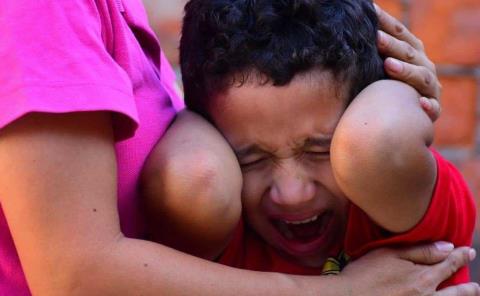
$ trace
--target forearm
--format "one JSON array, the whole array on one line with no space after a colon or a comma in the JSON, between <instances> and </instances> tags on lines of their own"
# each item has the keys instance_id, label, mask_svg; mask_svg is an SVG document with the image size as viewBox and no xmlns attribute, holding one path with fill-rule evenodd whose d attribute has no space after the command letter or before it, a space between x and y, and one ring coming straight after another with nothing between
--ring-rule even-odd
<instances>
[{"instance_id":1,"label":"forearm","mask_svg":"<svg viewBox=\"0 0 480 296\"><path fill-rule=\"evenodd\" d=\"M101 260L93 264L90 271L85 271L82 276L81 286L76 287L75 293L68 293L63 295L210 295L319 295L318 291L322 291L322 295L341 295L339 292L340 288L334 284L335 279L331 277L309 277L291 276L275 273L267 273L241 270L206 261L174 250L155 243L127 238L123 238L113 243L112 248L107 249Z\"/></svg>"},{"instance_id":2,"label":"forearm","mask_svg":"<svg viewBox=\"0 0 480 296\"><path fill-rule=\"evenodd\" d=\"M337 182L349 199L361 208L380 225L391 231L402 232L411 228L422 218L428 207L435 180L436 172L435 162L428 148L433 138L433 125L419 105L418 95L412 88L395 81L379 81L366 89L356 97L341 119L334 136L332 147L332 165Z\"/></svg>"}]
</instances>

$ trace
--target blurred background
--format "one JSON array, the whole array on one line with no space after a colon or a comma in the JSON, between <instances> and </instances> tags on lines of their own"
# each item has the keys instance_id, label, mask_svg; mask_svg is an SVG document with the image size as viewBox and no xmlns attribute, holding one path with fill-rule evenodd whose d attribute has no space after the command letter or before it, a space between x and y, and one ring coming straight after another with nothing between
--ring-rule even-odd
<instances>
[{"instance_id":1,"label":"blurred background","mask_svg":"<svg viewBox=\"0 0 480 296\"><path fill-rule=\"evenodd\" d=\"M435 146L445 157L454 162L464 175L477 201L477 209L480 209L480 131L479 127L480 111L480 0L379 0L374 1L401 21L418 37L423 40L428 56L436 63L443 88L442 102L443 112L436 125L436 135ZM152 26L160 39L161 45L167 56L178 72L178 56L177 52L183 7L187 0L143 0L147 9ZM472 279L480 283L480 225L477 218L477 223L475 244L479 254L472 267Z\"/></svg>"}]
</instances>

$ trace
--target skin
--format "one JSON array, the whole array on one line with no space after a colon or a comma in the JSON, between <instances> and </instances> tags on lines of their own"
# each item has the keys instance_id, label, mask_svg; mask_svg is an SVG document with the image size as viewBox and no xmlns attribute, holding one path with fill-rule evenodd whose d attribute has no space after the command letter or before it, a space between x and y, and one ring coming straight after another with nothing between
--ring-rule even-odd
<instances>
[{"instance_id":1,"label":"skin","mask_svg":"<svg viewBox=\"0 0 480 296\"><path fill-rule=\"evenodd\" d=\"M124 237L120 230L117 209L117 194L116 163L111 119L109 114L100 112L60 114L29 114L0 130L0 201L11 231L32 295L156 295L160 294L180 295L298 295L299 290L306 295L347 295L348 291L338 289L350 283L362 283L364 273L360 263L349 265L358 267L360 271L352 270L348 279L344 277L337 278L301 277L237 270L205 261L171 249L156 243ZM385 266L393 266L388 270L372 269L371 287L376 291L394 281L398 284L387 295L425 295L422 291L430 292L453 271L469 262L469 248L443 251L432 245L416 248L411 251L393 251L383 254L373 253L364 257L366 261ZM476 295L478 287L471 285L467 287L455 287L455 291L442 291L435 295ZM360 289L356 295L372 295ZM412 285L418 289L416 293L410 293Z\"/></svg>"},{"instance_id":2,"label":"skin","mask_svg":"<svg viewBox=\"0 0 480 296\"><path fill-rule=\"evenodd\" d=\"M243 178L242 199L243 210L248 223L267 242L295 261L307 266L320 267L330 252L342 241L347 217L347 199L334 180L329 159L330 144L337 124L346 107L347 101L346 94L337 91L329 74L324 72L314 72L295 77L287 86L259 85L257 81L252 81L240 87L233 87L216 97L209 112L215 125L225 137L235 152L242 169ZM320 239L307 244L289 240L276 224L304 220L316 216L327 220Z\"/></svg>"},{"instance_id":3,"label":"skin","mask_svg":"<svg viewBox=\"0 0 480 296\"><path fill-rule=\"evenodd\" d=\"M177 116L175 121L149 156L142 171L141 187L147 216L150 227L149 231L151 239L196 256L212 260L216 258L225 248L240 217L241 211L240 195L242 184L242 178L240 168L233 152L220 133L200 116L192 112L184 111ZM213 224L208 221L223 221Z\"/></svg>"},{"instance_id":4,"label":"skin","mask_svg":"<svg viewBox=\"0 0 480 296\"><path fill-rule=\"evenodd\" d=\"M412 88L401 83L393 81L379 81L372 84L359 94L345 112L336 130L332 145L332 155L331 160L335 178L342 189L352 202L364 210L377 224L394 233L399 233L407 231L416 225L423 217L428 208L435 184L437 167L435 160L428 147L433 142L433 125L430 119L420 107L417 92Z\"/></svg>"},{"instance_id":5,"label":"skin","mask_svg":"<svg viewBox=\"0 0 480 296\"><path fill-rule=\"evenodd\" d=\"M314 250L315 254L303 256L284 248L277 232L268 219L272 209L276 215L279 208L284 211L289 211L289 219L295 211L316 209L322 211L326 210L335 212L342 218L345 199L333 177L333 173L328 157L324 154L328 147L303 145L303 139L321 135L334 134L329 137L335 139L335 126L347 117L341 115L345 108L345 100L333 97L338 93L323 86L333 84L328 81L329 76L321 73L313 73L295 79L290 85L281 88L253 83L232 89L216 99L218 107L210 112L216 124L234 148L238 148L237 153L253 143L258 144L258 149L249 149L250 153L240 153L239 161L243 166L243 186L242 201L251 226L270 243L301 264L307 265L313 262L323 262L326 253L325 244ZM340 295L418 295L450 295L450 293L471 293L475 296L478 291L475 283L462 285L435 292L437 284L433 287L424 284L423 279L432 272L426 271L402 277L395 276L389 277L391 269L381 271L382 276L370 272L374 270L381 270L377 266L403 267L411 266L410 263L389 261L381 262L380 257L369 257L373 255L385 256L390 251L381 251L372 253L349 265L339 277L335 277L341 284L333 294ZM381 85L382 90L389 87L397 94L400 101L408 94L412 95L408 108L405 112L410 113L415 109L420 119L426 119L431 126L430 120L421 109L417 99L418 95L410 88L392 81L382 81L371 86L373 90ZM210 155L209 166L217 167L225 163L227 154L221 150L229 147L217 147ZM199 137L200 129L180 129L176 131L185 133L182 138L188 137L188 132L192 132L197 142L211 143L216 138L210 138L208 133ZM231 182L223 170L208 176L216 181L212 185ZM202 224L208 224L213 228L220 223L219 216L203 219ZM185 127L192 118L188 113L182 115L174 125L184 121L180 127ZM353 106L352 110L369 110L364 105ZM341 218L333 228L337 229L343 227ZM198 125L199 118L193 118L192 128ZM177 178L177 185L181 186L185 179ZM188 204L192 202L192 197L197 195L189 194ZM277 132L271 134L272 125ZM313 186L313 191L303 190ZM382 282L378 287L372 282ZM287 124L294 119L295 125ZM447 269L452 262L445 263ZM375 286L375 292L369 289ZM270 191L263 189L270 186ZM308 196L307 192L315 192ZM191 216L196 213L188 212ZM298 120L300 113L302 120ZM379 176L384 179L388 176ZM380 178L378 184L383 182ZM453 274L451 268L449 275ZM268 172L273 172L269 177ZM210 200L209 204L216 201Z\"/></svg>"},{"instance_id":6,"label":"skin","mask_svg":"<svg viewBox=\"0 0 480 296\"><path fill-rule=\"evenodd\" d=\"M190 147L184 144L186 139L190 138L201 147L210 145L201 143L209 141L213 142L219 140L210 127L201 140L197 135L205 133L201 128L197 128L198 119L191 119L194 115L182 114L172 126L184 140L180 141L175 140L176 135L169 137L159 143L152 153L143 175L143 184L147 207L152 209L149 214L151 221L160 227L152 227L151 231L156 240L171 246L208 259L215 258L223 248L219 248L229 235L240 210L232 210L232 203L231 198L238 196L237 191L232 191L229 196L223 191L204 192L200 191L206 195L198 196L198 189L191 189L191 182L182 182L189 180L179 170L183 167L190 167L189 160L182 160L185 154L181 151L190 152ZM407 30L404 25L377 6L375 6L380 23L377 45L380 52L388 57L385 62L385 70L393 78L403 81L416 88L422 96L419 100L421 107L433 122L440 116L440 107L438 99L440 95L441 86L436 76L436 70L434 64L427 58L422 42ZM195 192L202 204L206 204L203 200L214 199L209 204L230 205L227 212L221 210L199 213L199 218L194 218L191 211L184 215L184 209L191 208L193 204L197 204L186 191L168 190L168 188L188 188ZM211 221L213 226L220 216L225 219L224 227L215 232L205 232L202 228L198 231L191 230L192 225L205 225L210 223L193 224L188 221ZM202 176L202 172L195 167L184 170L195 172L199 178L212 180L212 170L208 170L208 176ZM179 153L174 162L168 159L175 155L170 152L168 157L162 156L171 144ZM213 153L223 157L231 163L228 156L231 152L227 149L218 149ZM162 188L157 180L167 179L174 180L175 184L166 188ZM175 236L169 235L168 230L173 226L178 228ZM167 202L158 202L168 196L170 200L175 200L174 205ZM201 239L192 239L198 236L191 233L208 233L209 236L203 235ZM168 215L162 214L162 221L158 221L156 213L168 213L172 213ZM164 163L175 163L179 165L173 167ZM425 209L421 206L417 213L421 213ZM225 217L225 213L234 213L230 216ZM203 155L200 159L206 159L208 155ZM232 181L223 179L219 183ZM231 165L232 170L236 169L236 165ZM167 229L161 225L170 225ZM195 122L188 124L189 119ZM212 167L211 161L207 166ZM187 121L186 125L181 121ZM220 144L216 148L222 148ZM180 201L186 201L183 205Z\"/></svg>"},{"instance_id":7,"label":"skin","mask_svg":"<svg viewBox=\"0 0 480 296\"><path fill-rule=\"evenodd\" d=\"M345 113L348 96L337 88L340 82L334 80L328 72L313 71L296 77L287 86L262 85L253 80L240 87L233 87L215 97L210 113L213 122L225 137L235 152L243 172L242 203L247 222L265 241L304 266L320 267L328 256L336 251L344 233L347 214L347 198L358 205L378 224L390 231L399 233L409 230L421 220L428 208L436 177L436 164L428 148L433 138L433 124L420 107L416 91L404 84L392 81L379 81L369 86L353 100ZM287 224L308 220L313 218L321 221L321 232L307 242L291 237L284 228L293 228Z\"/></svg>"},{"instance_id":8,"label":"skin","mask_svg":"<svg viewBox=\"0 0 480 296\"><path fill-rule=\"evenodd\" d=\"M237 270L205 261L168 248L155 243L124 237L120 231L116 201L115 158L110 114L89 112L59 115L31 114L2 129L0 136L0 200L11 230L32 295L157 295L161 293L171 295L295 295L304 290L305 294L342 295L342 279L333 277L305 277ZM417 247L413 253L394 251L390 254L371 254L368 261L376 258L382 262L392 264L396 268L386 271L372 270L376 280L372 283L374 287L393 281L400 274L427 275L415 284L434 287L455 270L469 262L469 248L442 251L434 246ZM361 271L354 274L344 281L351 283L362 281ZM410 286L405 282L404 288L389 295L402 295ZM431 265L400 264L410 260ZM470 290L457 295L476 295Z\"/></svg>"}]
</instances>

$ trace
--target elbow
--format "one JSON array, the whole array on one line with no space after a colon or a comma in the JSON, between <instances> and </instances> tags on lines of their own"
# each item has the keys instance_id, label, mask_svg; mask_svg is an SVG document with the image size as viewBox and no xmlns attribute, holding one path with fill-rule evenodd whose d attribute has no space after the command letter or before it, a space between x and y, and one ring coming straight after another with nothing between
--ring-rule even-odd
<instances>
[{"instance_id":1,"label":"elbow","mask_svg":"<svg viewBox=\"0 0 480 296\"><path fill-rule=\"evenodd\" d=\"M369 173L368 169L380 170L385 167L399 172L408 170L412 160L424 157L428 153L428 147L431 143L433 138L433 124L421 107L416 91L400 82L383 80L376 82L369 86L354 99L343 115L335 131L332 144L332 167L340 179L344 174L346 178L351 175L353 170Z\"/></svg>"},{"instance_id":2,"label":"elbow","mask_svg":"<svg viewBox=\"0 0 480 296\"><path fill-rule=\"evenodd\" d=\"M389 121L381 120L378 116L374 116L367 107L355 102L357 105L351 105L342 117L336 128L332 141L331 152L331 161L333 170L336 177L340 184L358 179L358 172L368 173L368 169L375 163L383 163L388 157L390 161L393 159L398 159L402 156L392 155L400 152L394 147L398 146L398 139L389 125Z\"/></svg>"},{"instance_id":3,"label":"elbow","mask_svg":"<svg viewBox=\"0 0 480 296\"><path fill-rule=\"evenodd\" d=\"M205 150L193 150L186 154L177 154L165 156L158 154L154 160L150 160L142 175L141 189L146 209L151 220L156 220L160 218L159 214L165 215L184 211L184 209L196 209L196 213L208 216L222 217L222 215L229 215L233 212L238 212L240 208L240 196L242 180L239 167L234 161ZM231 192L238 193L237 197Z\"/></svg>"},{"instance_id":4,"label":"elbow","mask_svg":"<svg viewBox=\"0 0 480 296\"><path fill-rule=\"evenodd\" d=\"M387 157L386 153L381 153L389 144L386 143L386 139L382 137L382 131L378 130L370 130L366 124L354 122L351 119L347 120L342 120L338 126L332 139L331 154L331 163L334 177L343 192L354 202L358 189L368 183L368 178L375 173L374 168L374 163L380 163Z\"/></svg>"}]
</instances>

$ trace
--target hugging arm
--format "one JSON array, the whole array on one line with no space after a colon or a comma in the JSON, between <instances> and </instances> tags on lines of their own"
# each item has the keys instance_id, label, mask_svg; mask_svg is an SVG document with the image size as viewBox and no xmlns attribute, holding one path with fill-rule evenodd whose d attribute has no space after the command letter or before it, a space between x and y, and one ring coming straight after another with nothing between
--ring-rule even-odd
<instances>
[{"instance_id":1,"label":"hugging arm","mask_svg":"<svg viewBox=\"0 0 480 296\"><path fill-rule=\"evenodd\" d=\"M257 272L234 269L187 255L156 243L125 237L120 230L117 210L116 181L116 165L110 114L98 112L85 112L60 115L34 114L25 116L0 131L0 195L2 204L32 295L274 295L345 295L341 279L334 277L307 277ZM396 287L395 293L407 290L407 285L393 286L391 278L407 275L414 277L430 270L423 280L415 281L415 285L422 283L431 286L439 283L450 271L467 263L468 249L459 249L451 252L440 252L432 246L420 249L420 254L437 253L439 258L433 261L423 256L430 264L447 258L453 263L452 267L395 264L395 272L383 275L383 281L376 281L374 276L370 287ZM376 255L378 262L390 263L402 262L395 250L389 255ZM354 263L361 271L353 270L346 281L364 274L361 264ZM467 296L475 294L465 292L458 295ZM424 295L419 293L409 295Z\"/></svg>"},{"instance_id":2,"label":"hugging arm","mask_svg":"<svg viewBox=\"0 0 480 296\"><path fill-rule=\"evenodd\" d=\"M293 295L300 282L279 274L249 272L226 267L184 254L156 243L124 237L120 229L117 208L117 194L116 159L109 113L86 112L59 115L35 114L25 116L0 131L0 189L1 205L7 219L32 295L236 295Z\"/></svg>"},{"instance_id":3,"label":"hugging arm","mask_svg":"<svg viewBox=\"0 0 480 296\"><path fill-rule=\"evenodd\" d=\"M149 232L153 240L193 255L212 260L217 258L225 248L239 222L241 210L241 195L242 177L238 162L228 143L218 131L208 122L200 116L188 110L183 110L176 118L173 123L151 153L142 172L142 192L149 225Z\"/></svg>"},{"instance_id":4,"label":"hugging arm","mask_svg":"<svg viewBox=\"0 0 480 296\"><path fill-rule=\"evenodd\" d=\"M420 101L423 109L434 122L439 117L441 109L440 102L441 91L442 87L437 77L435 64L430 60L426 54L423 42L415 36L399 21L390 15L379 6L375 5L376 10L379 21L379 28L377 44L380 53L386 57L384 64L385 70L389 77L403 82L413 87L423 96Z\"/></svg>"}]
</instances>

